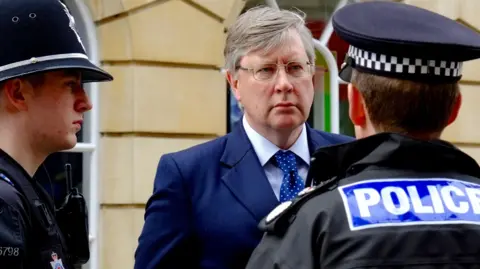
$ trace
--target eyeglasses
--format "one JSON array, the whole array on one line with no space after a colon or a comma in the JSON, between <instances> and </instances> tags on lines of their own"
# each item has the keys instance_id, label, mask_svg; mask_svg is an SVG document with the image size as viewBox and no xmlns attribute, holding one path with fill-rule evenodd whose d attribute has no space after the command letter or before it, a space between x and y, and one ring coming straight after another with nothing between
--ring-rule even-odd
<instances>
[{"instance_id":1,"label":"eyeglasses","mask_svg":"<svg viewBox=\"0 0 480 269\"><path fill-rule=\"evenodd\" d=\"M278 73L279 69L283 66L287 74L293 77L298 78L305 77L312 74L314 65L308 62L304 63L298 62L290 62L286 64L267 64L261 65L251 68L247 68L239 66L236 68L247 71L252 72L253 76L256 80L263 81L269 80L274 78Z\"/></svg>"}]
</instances>

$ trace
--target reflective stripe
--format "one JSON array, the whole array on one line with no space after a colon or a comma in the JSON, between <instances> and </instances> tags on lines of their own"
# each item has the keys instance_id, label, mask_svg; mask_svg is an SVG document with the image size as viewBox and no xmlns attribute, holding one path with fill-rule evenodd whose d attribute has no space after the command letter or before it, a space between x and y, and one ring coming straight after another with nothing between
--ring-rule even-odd
<instances>
[{"instance_id":1,"label":"reflective stripe","mask_svg":"<svg viewBox=\"0 0 480 269\"><path fill-rule=\"evenodd\" d=\"M37 57L33 57L30 59L17 62L9 64L2 66L0 66L0 72L15 68L32 64L39 62L54 60L66 59L79 58L87 59L88 61L88 56L84 54L80 53L68 53L64 54L60 54L52 55Z\"/></svg>"},{"instance_id":2,"label":"reflective stripe","mask_svg":"<svg viewBox=\"0 0 480 269\"><path fill-rule=\"evenodd\" d=\"M0 178L7 182L8 183L12 186L14 186L14 185L11 180L6 177L3 173L0 173Z\"/></svg>"}]
</instances>

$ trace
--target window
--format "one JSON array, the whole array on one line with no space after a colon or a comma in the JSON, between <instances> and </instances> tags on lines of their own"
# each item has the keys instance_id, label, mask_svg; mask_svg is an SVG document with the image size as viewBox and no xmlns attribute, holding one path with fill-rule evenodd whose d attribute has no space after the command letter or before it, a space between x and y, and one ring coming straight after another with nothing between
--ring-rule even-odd
<instances>
[{"instance_id":1,"label":"window","mask_svg":"<svg viewBox=\"0 0 480 269\"><path fill-rule=\"evenodd\" d=\"M57 207L60 206L66 194L66 185L64 169L65 162L72 164L72 187L77 187L84 195L87 203L89 216L90 246L90 259L88 263L81 268L86 269L95 269L99 268L98 259L98 217L99 213L98 178L98 157L97 142L99 138L98 123L99 119L98 112L98 85L94 83L85 84L85 89L91 100L93 105L93 110L85 114L84 122L81 131L77 134L78 142L74 148L65 152L61 152L50 155L46 160L35 176L52 196ZM94 22L90 15L88 8L83 1L71 0L60 0L67 6L75 20L77 29L86 49L91 61L98 64L97 53L97 47Z\"/></svg>"}]
</instances>

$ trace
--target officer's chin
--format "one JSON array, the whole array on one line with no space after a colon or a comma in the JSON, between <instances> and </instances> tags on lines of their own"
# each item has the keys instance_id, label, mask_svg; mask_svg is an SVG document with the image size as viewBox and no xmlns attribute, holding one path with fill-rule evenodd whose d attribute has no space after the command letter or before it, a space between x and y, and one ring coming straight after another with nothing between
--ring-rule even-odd
<instances>
[{"instance_id":1,"label":"officer's chin","mask_svg":"<svg viewBox=\"0 0 480 269\"><path fill-rule=\"evenodd\" d=\"M64 151L69 150L75 147L78 141L77 140L77 136L74 134L69 135L69 136L62 140L62 143L59 143L57 146L57 150L55 151Z\"/></svg>"}]
</instances>

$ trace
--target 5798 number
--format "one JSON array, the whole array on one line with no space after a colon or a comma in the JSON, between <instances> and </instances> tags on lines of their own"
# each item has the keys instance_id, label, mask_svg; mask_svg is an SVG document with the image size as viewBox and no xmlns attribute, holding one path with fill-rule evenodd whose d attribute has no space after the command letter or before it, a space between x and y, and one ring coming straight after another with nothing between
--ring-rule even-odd
<instances>
[{"instance_id":1,"label":"5798 number","mask_svg":"<svg viewBox=\"0 0 480 269\"><path fill-rule=\"evenodd\" d=\"M20 255L20 251L18 247L0 247L0 256L18 256Z\"/></svg>"}]
</instances>

